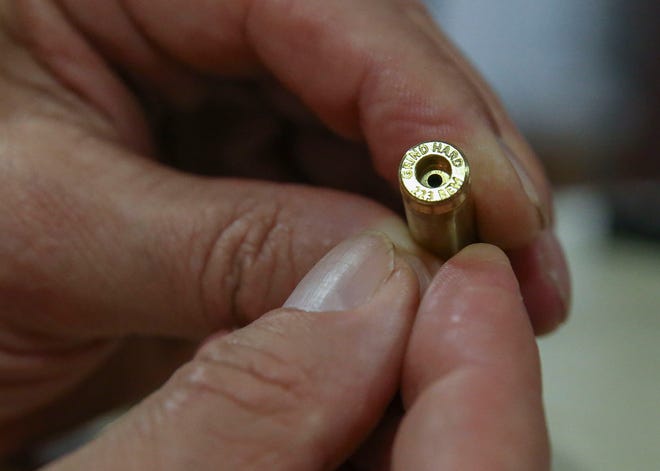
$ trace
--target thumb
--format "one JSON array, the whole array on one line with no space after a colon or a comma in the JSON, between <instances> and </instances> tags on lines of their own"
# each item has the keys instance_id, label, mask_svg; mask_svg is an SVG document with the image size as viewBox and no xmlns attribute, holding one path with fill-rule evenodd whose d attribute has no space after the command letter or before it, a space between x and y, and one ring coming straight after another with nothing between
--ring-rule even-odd
<instances>
[{"instance_id":1,"label":"thumb","mask_svg":"<svg viewBox=\"0 0 660 471\"><path fill-rule=\"evenodd\" d=\"M0 227L6 235L0 249L7 266L0 274L0 283L7 283L9 312L3 314L24 331L77 338L104 338L135 334L177 336L198 339L219 329L237 327L282 304L297 282L329 249L348 236L396 219L392 212L377 203L356 195L306 186L224 178L208 178L180 173L92 139L71 147L72 137L60 132L58 141L50 129L41 129L45 142L53 142L50 151L57 159L39 163L39 185L30 180L32 172L16 175L0 191ZM44 150L25 137L21 155L42 155ZM92 179L87 156L94 157ZM405 226L398 221L396 232L405 233Z\"/></svg>"},{"instance_id":2,"label":"thumb","mask_svg":"<svg viewBox=\"0 0 660 471\"><path fill-rule=\"evenodd\" d=\"M322 259L297 287L283 308L273 311L246 327L228 335L212 337L202 346L193 360L178 370L163 388L137 406L92 443L52 466L56 470L79 469L248 469L289 470L328 469L344 461L376 424L397 389L403 354L418 301L418 284L412 271L384 235L366 234L342 243Z\"/></svg>"}]
</instances>

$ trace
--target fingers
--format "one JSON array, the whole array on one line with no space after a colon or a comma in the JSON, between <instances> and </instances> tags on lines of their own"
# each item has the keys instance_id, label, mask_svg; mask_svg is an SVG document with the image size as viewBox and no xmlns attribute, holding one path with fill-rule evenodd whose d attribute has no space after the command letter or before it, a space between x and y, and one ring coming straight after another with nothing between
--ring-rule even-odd
<instances>
[{"instance_id":1,"label":"fingers","mask_svg":"<svg viewBox=\"0 0 660 471\"><path fill-rule=\"evenodd\" d=\"M508 255L519 282L525 305L536 334L546 334L556 329L560 324L566 320L570 306L571 296L569 273L566 260L560 245L555 235L549 231L545 231L535 242L524 248L512 251Z\"/></svg>"},{"instance_id":2,"label":"fingers","mask_svg":"<svg viewBox=\"0 0 660 471\"><path fill-rule=\"evenodd\" d=\"M393 218L391 213L373 202L347 194L292 185L278 185L260 182L206 179L178 174L145 159L136 159L105 143L89 137L82 138L79 131L48 122L42 125L36 118L31 126L13 130L17 166L1 190L0 219L5 236L0 247L6 268L0 275L5 291L14 293L3 316L31 332L95 338L137 333L171 335L197 338L221 328L233 328L253 320L268 309L278 306L310 267L341 239ZM32 161L47 152L52 160L39 159L39 177L35 178ZM405 226L394 221L398 231L405 232ZM28 138L32 134L42 137L37 142ZM95 158L90 167L89 155Z\"/></svg>"},{"instance_id":3,"label":"fingers","mask_svg":"<svg viewBox=\"0 0 660 471\"><path fill-rule=\"evenodd\" d=\"M249 469L288 470L335 469L373 428L397 389L399 369L418 299L416 280L412 272L395 253L392 243L380 235L365 235L341 244L321 261L300 284L287 302L288 307L271 312L252 324L230 335L213 337L204 344L191 362L181 368L162 389L139 405L88 447L55 465L51 469L217 469Z\"/></svg>"},{"instance_id":4,"label":"fingers","mask_svg":"<svg viewBox=\"0 0 660 471\"><path fill-rule=\"evenodd\" d=\"M474 189L481 239L509 248L522 245L532 240L540 228L539 208L532 204L512 164L498 142L499 137L484 109L484 105L451 57L419 31L414 23L405 20L407 8L400 2L323 3L323 7L309 2L291 2L287 14L283 16L280 2L268 2L248 19L247 25L255 48L262 59L288 87L292 89L334 129L341 133L364 137L372 152L376 170L394 184L398 163L405 149L432 136L438 136L458 145L469 158L474 170ZM300 45L301 34L314 39ZM279 41L268 41L277 36Z\"/></svg>"},{"instance_id":5,"label":"fingers","mask_svg":"<svg viewBox=\"0 0 660 471\"><path fill-rule=\"evenodd\" d=\"M402 390L407 412L397 435L393 456L393 470L452 470L505 469L510 470L549 469L548 445L541 398L541 383L538 353L531 328L520 297L516 281L507 260L499 250L485 245L476 245L467 248L443 266L423 299L414 327L404 365Z\"/></svg>"},{"instance_id":6,"label":"fingers","mask_svg":"<svg viewBox=\"0 0 660 471\"><path fill-rule=\"evenodd\" d=\"M500 138L500 142L504 152L509 158L528 196L540 210L540 217L545 227L553 222L551 189L547 182L542 165L527 142L506 112L498 97L481 76L461 53L441 31L428 13L422 9L409 8L409 16L432 41L449 56L466 77L476 96L480 98L484 105L484 112Z\"/></svg>"},{"instance_id":7,"label":"fingers","mask_svg":"<svg viewBox=\"0 0 660 471\"><path fill-rule=\"evenodd\" d=\"M463 150L471 163L481 239L509 249L530 243L549 219L548 188L537 165L533 163L528 150L502 133L504 111L475 85L474 74L463 66L444 39L419 26L419 7L413 2L371 0L357 3L349 1L331 2L287 0L199 3L193 9L188 2L124 2L125 9L104 4L100 6L108 15L103 26L92 20L93 2L63 1L76 27L81 28L113 62L137 72L141 80L160 89L195 90L194 86L178 86L182 70L188 78L197 74L254 75L254 69L265 68L306 103L331 128L344 135L360 138L370 146L376 170L394 185L399 161L405 149L419 142L437 138L448 140ZM55 72L89 91L96 103L116 103L107 97L116 93L111 86L84 85L65 67L59 66ZM86 76L109 75L108 71L88 66ZM52 48L41 52L53 64ZM26 15L28 32L35 16ZM109 34L118 30L127 32L121 35Z\"/></svg>"},{"instance_id":8,"label":"fingers","mask_svg":"<svg viewBox=\"0 0 660 471\"><path fill-rule=\"evenodd\" d=\"M13 5L17 31L63 83L105 113L120 134L137 149L146 152L145 127L136 104L120 81L105 67L99 51L119 66L129 66L148 87L160 80L158 88L182 92L181 100L189 104L199 100L199 73L238 74L222 66L232 63L250 74L255 56L259 65L268 67L335 130L367 140L380 173L391 181L401 152L410 144L433 135L457 142L474 160L474 188L482 239L507 247L530 247L539 228L538 215L513 167L494 144L499 138L494 130L504 120L499 110L493 120L475 90L471 74L455 58L449 47L419 26L418 9L380 2L314 4L291 1L287 9L275 2L263 1L246 11L242 2L216 3L182 16L174 4L152 10L158 4L128 2L125 10L110 2L70 4L64 13L51 4L28 2ZM79 175L58 185L64 188L65 214L55 213L49 220L63 219L57 250L74 247L81 237L66 223L74 221L91 234L106 234L94 247L82 246L92 254L105 253L96 264L89 256L81 268L72 271L55 250L37 256L53 263L39 268L50 297L37 306L32 295L21 296L30 311L50 312L58 304L62 313L92 311L105 321L90 333L156 330L198 336L203 324L218 327L244 322L277 305L309 266L338 240L389 215L379 207L347 196L260 184L230 184L221 189L192 178L172 178L172 174L126 163L122 152L93 147L79 137L90 152L60 148L64 155L103 156L121 169L93 169L115 181L91 181L81 165ZM81 216L86 210L76 206L79 221L66 215L77 191L95 216ZM541 297L558 297L557 283L526 283ZM276 269L275 276L265 281L255 274L261 269ZM244 243L226 243L227 228L233 241L250 232ZM93 324L92 316L83 328L70 318L71 333ZM55 202L58 189L40 187ZM85 293L69 287L82 279ZM270 238L268 220L280 234ZM106 21L90 21L101 10ZM529 307L545 305L529 297ZM558 270L556 279L566 281L567 275ZM230 26L239 23L245 36ZM275 281L283 282L283 290L274 288ZM284 268L278 269L275 262L284 259ZM96 50L83 40L91 37ZM45 169L43 162L35 162L35 168ZM73 191L85 179L89 184ZM120 319L110 313L127 313ZM232 60L239 54L246 62ZM299 41L308 35L315 41ZM51 148L36 151L50 154ZM66 60L73 53L77 61Z\"/></svg>"}]
</instances>

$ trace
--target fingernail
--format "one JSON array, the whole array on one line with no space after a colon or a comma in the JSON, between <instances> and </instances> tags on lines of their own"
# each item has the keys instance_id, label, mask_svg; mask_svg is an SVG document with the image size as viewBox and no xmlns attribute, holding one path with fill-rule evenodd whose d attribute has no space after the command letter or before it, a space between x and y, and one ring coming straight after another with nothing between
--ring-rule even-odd
<instances>
[{"instance_id":1,"label":"fingernail","mask_svg":"<svg viewBox=\"0 0 660 471\"><path fill-rule=\"evenodd\" d=\"M388 218L381 221L378 225L373 227L373 230L384 233L394 244L398 255L405 260L415 273L419 282L420 294L424 293L432 280L434 275L440 268L442 264L440 260L422 248L414 242L406 225L400 218Z\"/></svg>"},{"instance_id":2,"label":"fingernail","mask_svg":"<svg viewBox=\"0 0 660 471\"><path fill-rule=\"evenodd\" d=\"M463 260L470 259L485 262L496 263L504 265L510 265L509 260L502 250L494 245L482 243L477 243L468 246L461 250L460 255Z\"/></svg>"},{"instance_id":3,"label":"fingernail","mask_svg":"<svg viewBox=\"0 0 660 471\"><path fill-rule=\"evenodd\" d=\"M393 243L384 234L374 233L366 233L350 239L340 244L323 257L301 281L283 306L312 312L349 310L365 304L374 296L380 287L394 271L395 261L395 251Z\"/></svg>"},{"instance_id":4,"label":"fingernail","mask_svg":"<svg viewBox=\"0 0 660 471\"><path fill-rule=\"evenodd\" d=\"M543 202L536 187L522 162L509 146L502 138L498 138L499 144L504 154L511 163L518 176L522 186L528 198L537 210L541 229L547 229L550 225L550 214L549 210Z\"/></svg>"},{"instance_id":5,"label":"fingernail","mask_svg":"<svg viewBox=\"0 0 660 471\"><path fill-rule=\"evenodd\" d=\"M559 323L565 319L569 309L571 300L570 281L568 266L567 262L560 244L554 232L550 230L546 230L540 236L538 242L538 254L540 266L543 267L543 272L548 280L554 287L559 298L563 306L563 311L558 319Z\"/></svg>"}]
</instances>

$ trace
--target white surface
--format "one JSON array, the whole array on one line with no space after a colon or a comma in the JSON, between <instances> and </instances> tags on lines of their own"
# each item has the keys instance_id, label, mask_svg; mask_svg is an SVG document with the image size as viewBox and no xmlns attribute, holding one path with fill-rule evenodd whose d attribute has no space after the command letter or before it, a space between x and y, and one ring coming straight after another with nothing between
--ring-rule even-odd
<instances>
[{"instance_id":1,"label":"white surface","mask_svg":"<svg viewBox=\"0 0 660 471\"><path fill-rule=\"evenodd\" d=\"M555 471L605 471L660 470L660 244L608 240L606 212L602 202L592 190L574 189L559 194L557 200L559 234L566 248L574 283L574 300L570 321L556 333L540 341L543 368L546 411L552 440Z\"/></svg>"},{"instance_id":2,"label":"white surface","mask_svg":"<svg viewBox=\"0 0 660 471\"><path fill-rule=\"evenodd\" d=\"M564 0L470 0L425 0L444 29L476 65L501 96L514 119L527 131L554 136L571 136L577 133L584 139L596 140L611 139L615 143L621 134L634 128L634 92L612 44L621 45L627 26L615 0L584 1Z\"/></svg>"}]
</instances>

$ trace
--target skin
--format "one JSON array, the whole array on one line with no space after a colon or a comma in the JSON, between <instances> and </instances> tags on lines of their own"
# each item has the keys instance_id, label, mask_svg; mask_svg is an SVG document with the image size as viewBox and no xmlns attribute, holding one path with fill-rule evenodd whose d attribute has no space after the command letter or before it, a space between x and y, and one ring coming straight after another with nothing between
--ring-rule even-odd
<instances>
[{"instance_id":1,"label":"skin","mask_svg":"<svg viewBox=\"0 0 660 471\"><path fill-rule=\"evenodd\" d=\"M438 135L460 147L471 160L480 239L509 251L536 333L551 331L566 317L569 275L551 229L550 189L534 156L482 80L458 54L417 3L402 1L195 1L4 1L0 1L0 258L0 453L7 453L126 400L142 397L170 376L206 336L256 322L263 314L281 305L298 281L329 249L348 236L393 220L397 209L396 168L404 149Z\"/></svg>"},{"instance_id":2,"label":"skin","mask_svg":"<svg viewBox=\"0 0 660 471\"><path fill-rule=\"evenodd\" d=\"M394 257L393 270L374 297L363 306L338 312L304 312L285 308L272 311L245 328L225 336L215 336L159 390L109 428L91 444L50 466L49 470L117 469L119 455L121 469L255 469L310 470L322 469L463 470L549 470L548 447L542 408L539 361L533 333L508 261L501 251L485 244L469 247L442 267L419 305L415 276L399 256ZM403 395L403 410L384 412L399 384Z\"/></svg>"}]
</instances>

